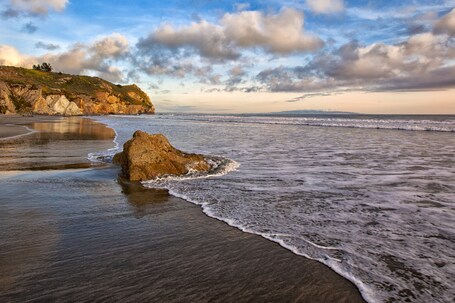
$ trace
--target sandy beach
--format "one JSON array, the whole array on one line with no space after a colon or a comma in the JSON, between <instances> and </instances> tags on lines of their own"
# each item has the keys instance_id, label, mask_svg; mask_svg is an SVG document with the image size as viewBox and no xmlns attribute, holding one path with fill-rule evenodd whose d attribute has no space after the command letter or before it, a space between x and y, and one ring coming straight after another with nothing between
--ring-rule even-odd
<instances>
[{"instance_id":1,"label":"sandy beach","mask_svg":"<svg viewBox=\"0 0 455 303\"><path fill-rule=\"evenodd\" d=\"M198 206L172 196L165 190L146 189L137 183L121 182L117 180L118 168L113 165L94 163L86 159L89 153L112 148L115 132L103 125L84 118L22 117L0 117L0 199L0 293L0 302L44 302L50 301L73 302L103 301L142 302L363 302L361 295L354 285L321 263L296 255L275 243L256 235L245 233L220 221L207 217ZM28 131L24 126L36 131L26 136L14 137Z\"/></svg>"}]
</instances>

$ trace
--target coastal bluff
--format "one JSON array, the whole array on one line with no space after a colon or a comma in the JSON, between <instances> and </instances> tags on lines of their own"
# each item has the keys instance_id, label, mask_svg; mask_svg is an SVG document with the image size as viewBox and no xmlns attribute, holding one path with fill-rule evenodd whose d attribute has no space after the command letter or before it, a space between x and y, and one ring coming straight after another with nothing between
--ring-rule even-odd
<instances>
[{"instance_id":1,"label":"coastal bluff","mask_svg":"<svg viewBox=\"0 0 455 303\"><path fill-rule=\"evenodd\" d=\"M202 155L196 154L185 153L173 147L164 135L160 134L150 134L138 130L133 134L133 138L127 141L123 146L123 151L116 154L113 158L113 163L122 166L122 176L131 181L144 181L167 175L181 176L193 171L198 171L205 172L210 170L211 166Z\"/></svg>"},{"instance_id":2,"label":"coastal bluff","mask_svg":"<svg viewBox=\"0 0 455 303\"><path fill-rule=\"evenodd\" d=\"M0 114L30 114L74 116L79 115L91 115L124 114L128 115L143 114L152 114L156 111L149 97L136 85L117 85L97 77L83 76L51 72L6 66L0 66Z\"/></svg>"}]
</instances>

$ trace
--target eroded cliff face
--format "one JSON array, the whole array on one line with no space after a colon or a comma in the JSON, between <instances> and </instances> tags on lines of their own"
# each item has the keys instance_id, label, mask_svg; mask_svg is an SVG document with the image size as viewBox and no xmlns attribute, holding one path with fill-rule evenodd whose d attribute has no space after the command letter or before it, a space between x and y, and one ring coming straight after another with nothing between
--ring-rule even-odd
<instances>
[{"instance_id":1,"label":"eroded cliff face","mask_svg":"<svg viewBox=\"0 0 455 303\"><path fill-rule=\"evenodd\" d=\"M13 67L0 66L0 114L32 114L55 115L93 115L116 114L139 114L143 113L152 114L156 111L148 96L137 85L115 85L100 78L84 76L77 76L58 73L52 73Z\"/></svg>"}]
</instances>

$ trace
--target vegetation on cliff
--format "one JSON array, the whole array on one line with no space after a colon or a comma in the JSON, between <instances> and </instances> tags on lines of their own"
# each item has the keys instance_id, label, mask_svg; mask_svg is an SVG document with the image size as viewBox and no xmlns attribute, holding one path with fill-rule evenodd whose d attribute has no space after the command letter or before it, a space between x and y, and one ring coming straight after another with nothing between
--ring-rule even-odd
<instances>
[{"instance_id":1,"label":"vegetation on cliff","mask_svg":"<svg viewBox=\"0 0 455 303\"><path fill-rule=\"evenodd\" d=\"M27 113L25 112L44 114L65 114L65 112L54 111L55 100L64 97L69 101L65 105L79 108L81 114L125 114L154 113L154 106L145 92L135 85L117 85L97 77L83 76L43 71L39 70L5 66L0 66L0 113Z\"/></svg>"}]
</instances>

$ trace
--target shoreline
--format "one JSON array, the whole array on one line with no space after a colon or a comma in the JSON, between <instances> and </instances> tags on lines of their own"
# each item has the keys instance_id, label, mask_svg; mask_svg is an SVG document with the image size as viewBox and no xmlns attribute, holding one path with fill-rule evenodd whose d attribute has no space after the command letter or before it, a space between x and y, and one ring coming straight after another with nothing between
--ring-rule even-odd
<instances>
[{"instance_id":1,"label":"shoreline","mask_svg":"<svg viewBox=\"0 0 455 303\"><path fill-rule=\"evenodd\" d=\"M34 132L31 130L28 127L15 125L6 124L1 126L0 129L0 140L8 140L28 135Z\"/></svg>"},{"instance_id":2,"label":"shoreline","mask_svg":"<svg viewBox=\"0 0 455 303\"><path fill-rule=\"evenodd\" d=\"M69 188L55 188L59 203L66 203L60 196L73 200L71 194L75 185L93 203L98 205L100 201L118 201L115 205L126 218L144 238L138 237L135 232L134 237L138 242L131 240L128 230L117 229L118 222L114 221L108 229L96 230L102 234L113 228L121 235L118 240L126 243L132 242L119 251L114 245L113 250L129 256L131 248L137 255L143 255L138 261L141 266L132 266L137 275L151 274L146 268L161 268L163 277L152 279L155 286L165 283L176 286L180 285L178 290L173 288L163 292L148 289L146 295L153 293L164 300L170 299L172 295L182 295L191 296L195 299L242 299L280 301L284 299L301 302L318 302L317 297L321 300L337 302L364 302L359 291L352 283L321 263L296 254L274 242L255 234L246 233L204 213L201 207L190 202L171 195L166 191L146 188L140 185L127 182L118 184L115 180L117 168L110 166L81 170L67 170L63 169L34 171L28 174L4 176L1 180L0 187L7 185L14 187L15 182L22 181L35 178L39 180L76 180L89 188L64 182ZM77 200L71 207L84 214L93 206ZM91 237L99 235L81 227L76 219L76 225L87 233L87 237L79 240L88 244ZM144 257L149 251L160 252L160 261L156 262ZM59 210L60 205L48 198L43 201L35 197L38 209L40 203L53 205ZM111 218L108 209L98 214L102 218ZM76 296L83 296L72 292L68 285L61 285L55 281L62 288ZM21 298L21 293L14 294L10 292L4 298ZM101 188L92 192L93 181L102 184ZM67 220L64 209L57 220ZM148 250L142 246L142 240L152 245ZM96 266L104 264L105 260L97 258ZM72 234L63 233L58 238L72 237ZM173 254L181 254L182 260L173 258ZM97 256L99 250L95 249L89 256ZM62 140L62 136L57 135L50 140ZM46 186L46 181L34 185L39 187ZM0 201L9 205L8 196ZM84 254L78 247L73 253ZM117 288L118 292L128 292L127 289ZM110 139L110 149L112 147L115 136ZM48 267L56 266L54 262L49 261ZM7 233L0 235L0 239L8 237ZM97 143L97 152L103 149ZM104 254L110 254L110 249L104 250ZM163 226L177 232L172 233ZM223 277L232 275L227 281ZM0 290L3 284L0 276ZM162 250L170 253L162 255ZM186 249L192 253L185 254ZM20 190L20 182L16 188ZM89 118L79 118L95 121ZM68 269L62 268L62 273ZM162 241L167 242L159 246Z\"/></svg>"}]
</instances>

